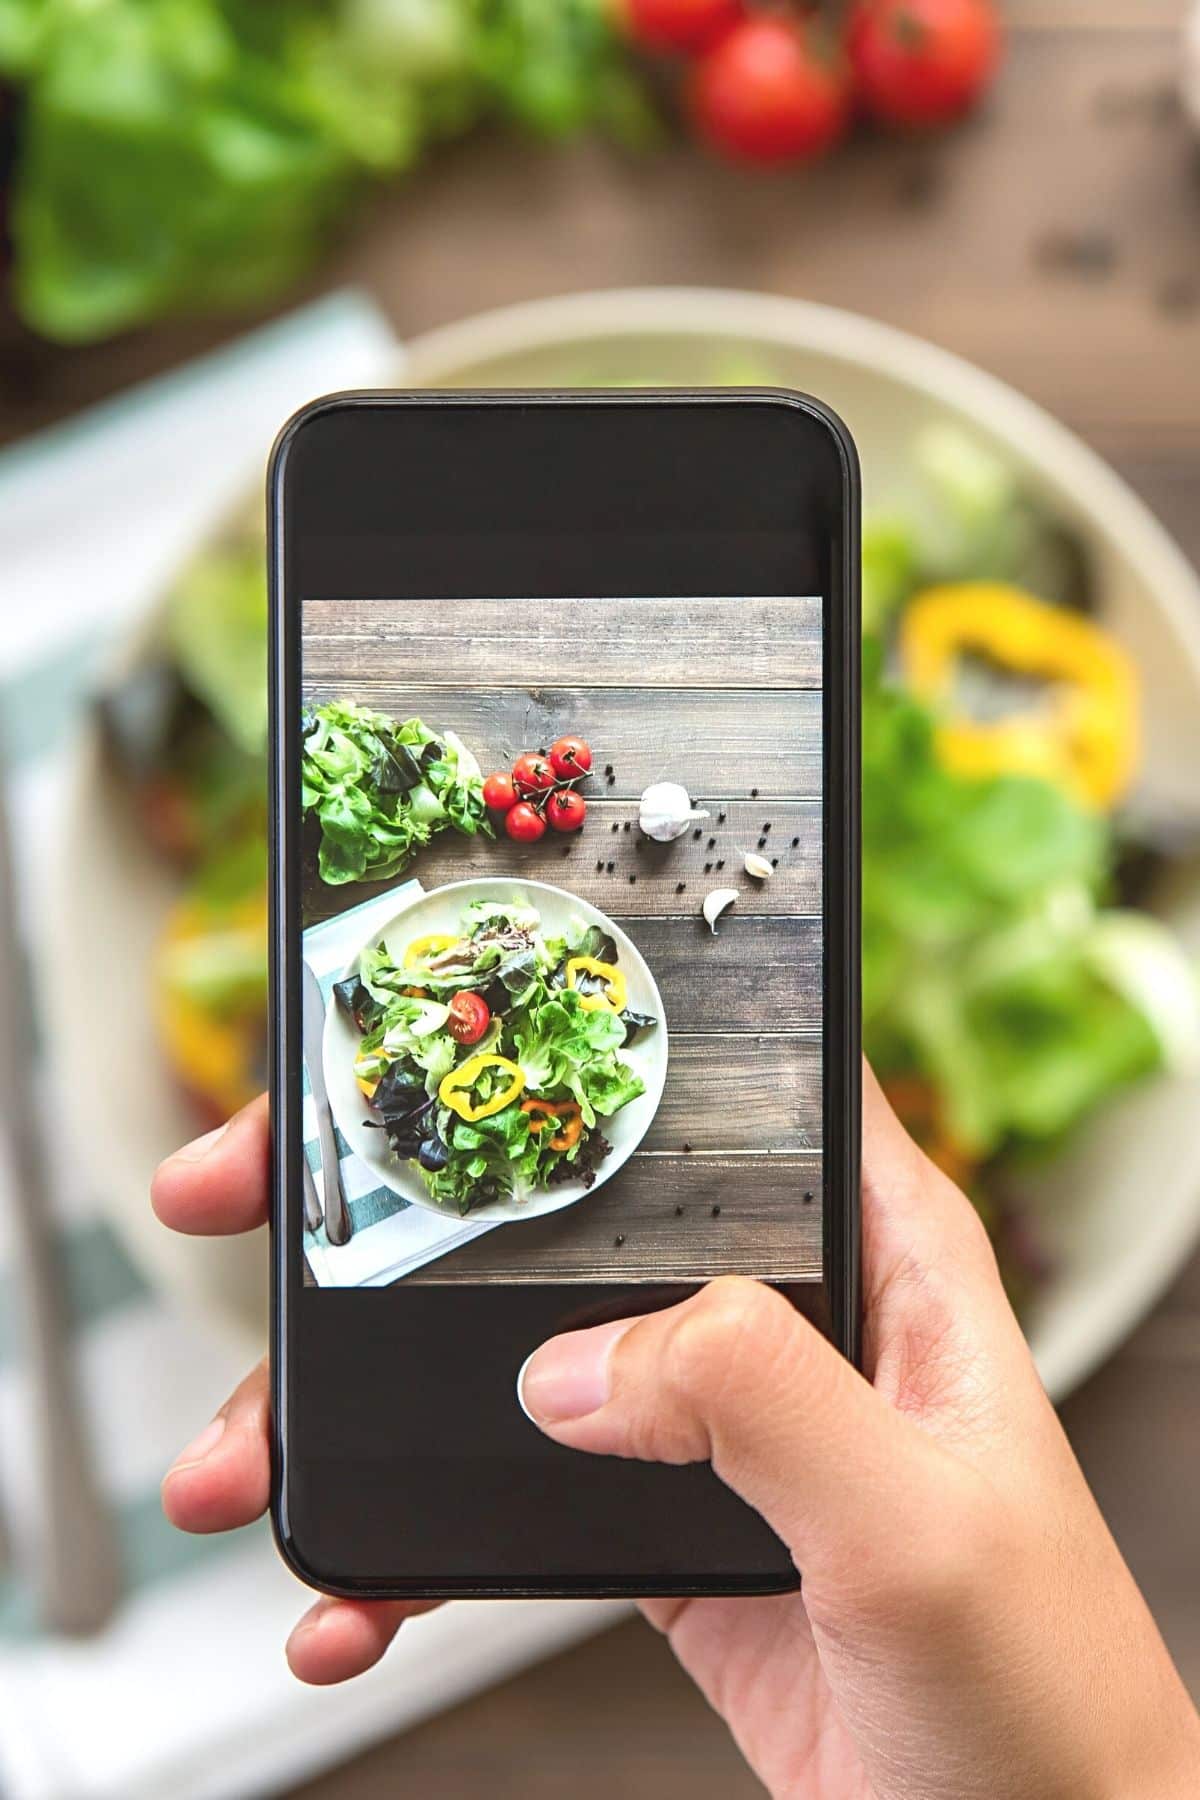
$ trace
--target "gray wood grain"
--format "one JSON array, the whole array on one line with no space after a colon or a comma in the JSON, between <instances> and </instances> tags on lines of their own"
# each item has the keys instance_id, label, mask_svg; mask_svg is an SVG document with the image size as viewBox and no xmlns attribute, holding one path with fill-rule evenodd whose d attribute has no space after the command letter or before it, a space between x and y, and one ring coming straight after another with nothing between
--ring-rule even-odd
<instances>
[{"instance_id":1,"label":"gray wood grain","mask_svg":"<svg viewBox=\"0 0 1200 1800\"><path fill-rule=\"evenodd\" d=\"M606 688L534 686L443 687L400 682L395 659L373 654L359 673L329 667L325 642L307 643L303 689L307 705L348 698L398 719L420 716L434 729L455 731L477 756L485 772L507 769L519 752L544 748L568 730L583 736L593 748L596 766L584 793L610 799L636 799L651 781L682 778L699 804L757 794L774 802L781 796L819 797L821 790L821 707L819 694L810 690L762 690L754 694L721 687L661 691L632 686ZM615 779L610 786L603 771L611 762Z\"/></svg>"},{"instance_id":2,"label":"gray wood grain","mask_svg":"<svg viewBox=\"0 0 1200 1800\"><path fill-rule=\"evenodd\" d=\"M431 1286L468 1279L511 1282L659 1281L684 1280L722 1273L769 1274L775 1279L818 1280L821 1270L821 1164L819 1155L730 1157L638 1154L609 1183L578 1201L565 1213L499 1227L404 1279Z\"/></svg>"},{"instance_id":3,"label":"gray wood grain","mask_svg":"<svg viewBox=\"0 0 1200 1800\"><path fill-rule=\"evenodd\" d=\"M463 838L451 830L438 835L393 882L331 889L309 867L305 892L305 916L312 922L380 893L411 875L428 891L457 881L508 876L566 888L608 913L631 918L698 913L706 892L724 885L738 890L736 909L717 926L722 936L748 916L818 914L821 903L821 803L788 801L765 805L760 801L725 802L702 826L699 840L692 832L669 846L652 843L637 830L635 806L628 802L592 802L582 831L566 836L549 833L536 844L518 844L499 831L498 838ZM746 850L779 860L773 877L765 882L748 877L743 866ZM762 824L770 821L767 846L757 853Z\"/></svg>"},{"instance_id":4,"label":"gray wood grain","mask_svg":"<svg viewBox=\"0 0 1200 1800\"><path fill-rule=\"evenodd\" d=\"M632 667L646 686L662 689L724 685L758 688L818 687L821 677L821 610L818 600L745 598L732 605L728 599L569 599L523 603L519 599L439 601L306 600L302 614L306 664L325 681L356 683L378 669L383 655L393 678L453 688L472 684L524 686L533 676L546 685L571 684L584 676L592 687L627 687Z\"/></svg>"}]
</instances>

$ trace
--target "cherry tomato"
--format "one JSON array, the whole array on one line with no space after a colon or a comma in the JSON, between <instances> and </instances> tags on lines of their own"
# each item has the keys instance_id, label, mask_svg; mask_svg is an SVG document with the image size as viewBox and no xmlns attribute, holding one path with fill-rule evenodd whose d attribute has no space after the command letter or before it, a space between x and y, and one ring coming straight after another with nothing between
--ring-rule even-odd
<instances>
[{"instance_id":1,"label":"cherry tomato","mask_svg":"<svg viewBox=\"0 0 1200 1800\"><path fill-rule=\"evenodd\" d=\"M504 813L511 809L517 801L516 789L511 774L496 773L489 776L484 783L483 794L486 806L493 811Z\"/></svg>"},{"instance_id":2,"label":"cherry tomato","mask_svg":"<svg viewBox=\"0 0 1200 1800\"><path fill-rule=\"evenodd\" d=\"M1001 31L994 0L860 0L850 18L847 43L858 94L866 108L881 121L904 126L939 125L953 120L968 110L992 79L1001 55Z\"/></svg>"},{"instance_id":3,"label":"cherry tomato","mask_svg":"<svg viewBox=\"0 0 1200 1800\"><path fill-rule=\"evenodd\" d=\"M516 841L533 842L541 838L546 829L545 822L532 805L525 801L520 801L505 814L505 828L508 835Z\"/></svg>"},{"instance_id":4,"label":"cherry tomato","mask_svg":"<svg viewBox=\"0 0 1200 1800\"><path fill-rule=\"evenodd\" d=\"M649 50L695 53L706 48L744 15L742 0L624 0L624 15L629 34L636 43Z\"/></svg>"},{"instance_id":5,"label":"cherry tomato","mask_svg":"<svg viewBox=\"0 0 1200 1800\"><path fill-rule=\"evenodd\" d=\"M813 159L827 151L844 135L850 120L849 74L839 51L810 27L781 15L757 14L738 24L697 63L691 85L691 109L698 133L719 151L735 159L763 164L779 164Z\"/></svg>"},{"instance_id":6,"label":"cherry tomato","mask_svg":"<svg viewBox=\"0 0 1200 1800\"><path fill-rule=\"evenodd\" d=\"M571 832L581 828L586 817L587 807L583 796L573 789L559 789L552 794L546 805L546 816L552 828L561 832Z\"/></svg>"},{"instance_id":7,"label":"cherry tomato","mask_svg":"<svg viewBox=\"0 0 1200 1800\"><path fill-rule=\"evenodd\" d=\"M518 794L526 795L549 789L554 785L555 775L548 759L539 753L525 753L518 757L513 766L512 776Z\"/></svg>"},{"instance_id":8,"label":"cherry tomato","mask_svg":"<svg viewBox=\"0 0 1200 1800\"><path fill-rule=\"evenodd\" d=\"M464 991L455 994L449 1005L449 1016L446 1028L457 1043L464 1045L474 1044L482 1038L490 1022L491 1013L482 996L473 992Z\"/></svg>"},{"instance_id":9,"label":"cherry tomato","mask_svg":"<svg viewBox=\"0 0 1200 1800\"><path fill-rule=\"evenodd\" d=\"M592 768L592 755L589 745L579 737L566 736L556 741L550 748L549 759L555 775L561 779L573 779L586 775Z\"/></svg>"}]
</instances>

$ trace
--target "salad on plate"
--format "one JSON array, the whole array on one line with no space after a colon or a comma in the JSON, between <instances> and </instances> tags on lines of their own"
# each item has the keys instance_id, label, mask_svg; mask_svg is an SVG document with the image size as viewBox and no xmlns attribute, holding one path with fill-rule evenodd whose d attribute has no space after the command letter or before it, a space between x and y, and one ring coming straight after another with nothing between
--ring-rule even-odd
<instances>
[{"instance_id":1,"label":"salad on plate","mask_svg":"<svg viewBox=\"0 0 1200 1800\"><path fill-rule=\"evenodd\" d=\"M539 909L519 898L506 902L479 898L463 906L457 933L415 935L395 956L383 941L359 954L356 970L334 986L336 999L359 1035L354 1078L371 1111L367 1124L385 1134L393 1156L419 1169L431 1200L462 1215L502 1200L519 1204L531 1195L569 1182L592 1188L612 1147L601 1126L647 1090L643 1079L621 1052L658 1025L656 1018L630 1009L617 940L601 926L573 918L560 936L547 936Z\"/></svg>"}]
</instances>

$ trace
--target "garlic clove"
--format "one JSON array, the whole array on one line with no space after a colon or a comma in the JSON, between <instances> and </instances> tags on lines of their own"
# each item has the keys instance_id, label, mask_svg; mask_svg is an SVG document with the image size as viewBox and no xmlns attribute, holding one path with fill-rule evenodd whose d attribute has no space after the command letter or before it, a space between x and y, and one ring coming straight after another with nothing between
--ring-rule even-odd
<instances>
[{"instance_id":1,"label":"garlic clove","mask_svg":"<svg viewBox=\"0 0 1200 1800\"><path fill-rule=\"evenodd\" d=\"M737 890L729 888L713 889L706 895L702 904L703 917L709 925L712 935L716 935L716 923L722 913L735 903L738 897Z\"/></svg>"},{"instance_id":2,"label":"garlic clove","mask_svg":"<svg viewBox=\"0 0 1200 1800\"><path fill-rule=\"evenodd\" d=\"M747 873L756 880L765 880L770 879L773 873L772 863L762 855L752 852L746 854L744 860L744 866Z\"/></svg>"}]
</instances>

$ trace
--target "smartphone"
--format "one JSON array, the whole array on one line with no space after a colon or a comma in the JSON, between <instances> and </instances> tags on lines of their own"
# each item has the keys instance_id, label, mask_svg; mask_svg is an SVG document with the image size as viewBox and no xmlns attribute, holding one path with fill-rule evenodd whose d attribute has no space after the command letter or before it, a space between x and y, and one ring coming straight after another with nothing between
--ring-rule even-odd
<instances>
[{"instance_id":1,"label":"smartphone","mask_svg":"<svg viewBox=\"0 0 1200 1800\"><path fill-rule=\"evenodd\" d=\"M702 1466L665 1467L587 1456L550 1443L521 1413L514 1384L525 1357L550 1334L671 1305L723 1272L776 1283L850 1358L858 1358L859 983L858 934L859 476L851 437L827 407L794 391L707 391L352 393L321 399L290 419L277 442L269 475L272 694L273 1502L276 1538L290 1567L318 1589L354 1596L620 1595L773 1592L795 1586L798 1572L770 1528Z\"/></svg>"}]
</instances>

